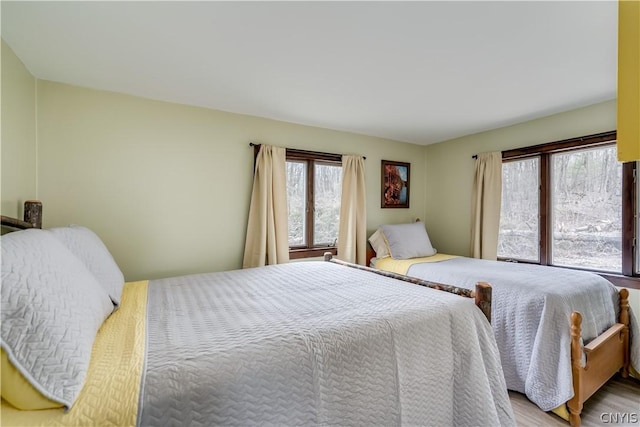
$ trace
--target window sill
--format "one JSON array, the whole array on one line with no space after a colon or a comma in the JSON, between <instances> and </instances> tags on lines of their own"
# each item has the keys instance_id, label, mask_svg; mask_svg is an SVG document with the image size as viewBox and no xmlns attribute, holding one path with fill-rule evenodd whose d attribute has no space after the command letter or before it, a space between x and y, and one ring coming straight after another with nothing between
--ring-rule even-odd
<instances>
[{"instance_id":1,"label":"window sill","mask_svg":"<svg viewBox=\"0 0 640 427\"><path fill-rule=\"evenodd\" d=\"M337 247L321 247L319 248L310 248L294 249L290 249L289 254L289 259L296 259L316 257L322 257L325 252L331 252L335 256L337 253Z\"/></svg>"},{"instance_id":2,"label":"window sill","mask_svg":"<svg viewBox=\"0 0 640 427\"><path fill-rule=\"evenodd\" d=\"M613 284L618 287L623 287L627 288L640 289L640 277L636 277L619 275L607 273L595 273L608 280Z\"/></svg>"}]
</instances>

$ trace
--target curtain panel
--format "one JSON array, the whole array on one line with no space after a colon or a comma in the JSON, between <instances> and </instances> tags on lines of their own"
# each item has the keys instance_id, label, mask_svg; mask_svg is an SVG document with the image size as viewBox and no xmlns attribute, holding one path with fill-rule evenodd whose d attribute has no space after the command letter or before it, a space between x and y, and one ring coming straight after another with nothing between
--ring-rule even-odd
<instances>
[{"instance_id":1,"label":"curtain panel","mask_svg":"<svg viewBox=\"0 0 640 427\"><path fill-rule=\"evenodd\" d=\"M367 242L366 229L366 194L364 164L364 157L345 155L342 158L342 189L337 257L345 261L366 265L366 246Z\"/></svg>"},{"instance_id":2,"label":"curtain panel","mask_svg":"<svg viewBox=\"0 0 640 427\"><path fill-rule=\"evenodd\" d=\"M471 252L471 257L485 259L496 260L498 243L501 204L502 184L502 152L478 153L475 163L475 172L472 196Z\"/></svg>"},{"instance_id":3,"label":"curtain panel","mask_svg":"<svg viewBox=\"0 0 640 427\"><path fill-rule=\"evenodd\" d=\"M289 261L288 228L288 223L286 177L286 149L262 144L257 155L247 230L243 263L243 268L255 267L273 264L285 263Z\"/></svg>"}]
</instances>

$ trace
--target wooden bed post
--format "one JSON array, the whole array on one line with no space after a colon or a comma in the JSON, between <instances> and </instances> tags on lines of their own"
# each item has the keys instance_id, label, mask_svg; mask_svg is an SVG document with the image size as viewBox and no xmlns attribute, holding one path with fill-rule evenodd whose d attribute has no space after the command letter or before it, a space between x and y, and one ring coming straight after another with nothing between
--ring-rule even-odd
<instances>
[{"instance_id":1,"label":"wooden bed post","mask_svg":"<svg viewBox=\"0 0 640 427\"><path fill-rule=\"evenodd\" d=\"M624 353L623 358L623 366L620 371L621 375L625 378L628 377L629 367L630 348L629 347L629 305L628 301L629 291L623 288L619 292L619 301L620 305L619 322L625 326L622 331L623 349Z\"/></svg>"},{"instance_id":2,"label":"wooden bed post","mask_svg":"<svg viewBox=\"0 0 640 427\"><path fill-rule=\"evenodd\" d=\"M35 228L42 229L42 202L35 200L28 200L24 202L24 221L30 224Z\"/></svg>"},{"instance_id":3,"label":"wooden bed post","mask_svg":"<svg viewBox=\"0 0 640 427\"><path fill-rule=\"evenodd\" d=\"M489 323L491 323L491 312L492 292L492 288L490 284L486 282L477 282L475 290L475 303L480 309L488 319Z\"/></svg>"},{"instance_id":4,"label":"wooden bed post","mask_svg":"<svg viewBox=\"0 0 640 427\"><path fill-rule=\"evenodd\" d=\"M583 403L581 397L581 370L582 356L581 333L581 328L582 316L578 311L571 314L571 365L574 395L567 403L568 408L570 413L569 418L570 425L573 427L579 427L581 423L580 415L583 407Z\"/></svg>"},{"instance_id":5,"label":"wooden bed post","mask_svg":"<svg viewBox=\"0 0 640 427\"><path fill-rule=\"evenodd\" d=\"M0 215L0 221L3 227L4 226L22 230L34 228L42 229L42 203L37 200L28 200L24 202L24 207L23 220L11 217Z\"/></svg>"}]
</instances>

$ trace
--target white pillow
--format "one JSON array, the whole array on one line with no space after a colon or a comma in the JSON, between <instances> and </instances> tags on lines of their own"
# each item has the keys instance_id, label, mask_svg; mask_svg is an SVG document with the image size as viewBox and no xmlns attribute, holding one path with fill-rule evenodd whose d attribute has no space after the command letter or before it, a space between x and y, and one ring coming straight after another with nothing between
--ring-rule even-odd
<instances>
[{"instance_id":1,"label":"white pillow","mask_svg":"<svg viewBox=\"0 0 640 427\"><path fill-rule=\"evenodd\" d=\"M113 310L113 304L108 295L79 259L75 256L48 231L36 229L31 229L3 235L1 239L2 262L1 267L2 290L1 295L1 345L13 365L36 390L49 399L71 408L81 391L89 366L94 339L99 328Z\"/></svg>"},{"instance_id":2,"label":"white pillow","mask_svg":"<svg viewBox=\"0 0 640 427\"><path fill-rule=\"evenodd\" d=\"M406 259L436 255L437 251L432 246L428 235L422 222L415 222L413 223L381 226L381 230L386 240L391 256L395 259Z\"/></svg>"},{"instance_id":3,"label":"white pillow","mask_svg":"<svg viewBox=\"0 0 640 427\"><path fill-rule=\"evenodd\" d=\"M48 230L73 253L76 257L82 261L89 271L93 274L100 284L109 295L115 305L119 306L124 282L124 276L107 248L98 236L92 231L85 227L74 225L70 225L67 227L53 228Z\"/></svg>"},{"instance_id":4,"label":"white pillow","mask_svg":"<svg viewBox=\"0 0 640 427\"><path fill-rule=\"evenodd\" d=\"M372 234L368 240L376 254L376 258L380 259L381 258L389 257L390 255L387 244L383 235L379 228L374 234Z\"/></svg>"}]
</instances>

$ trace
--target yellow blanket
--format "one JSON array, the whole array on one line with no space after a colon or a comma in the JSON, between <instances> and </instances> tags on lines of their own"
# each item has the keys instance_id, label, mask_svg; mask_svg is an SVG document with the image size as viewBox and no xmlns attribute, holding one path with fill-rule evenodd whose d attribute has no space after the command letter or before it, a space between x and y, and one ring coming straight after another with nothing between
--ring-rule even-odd
<instances>
[{"instance_id":1,"label":"yellow blanket","mask_svg":"<svg viewBox=\"0 0 640 427\"><path fill-rule=\"evenodd\" d=\"M399 260L389 257L378 259L375 265L375 268L400 274L406 275L408 270L413 264L427 262L438 262L448 260L459 256L444 254L436 254L429 257L414 258L405 260Z\"/></svg>"},{"instance_id":2,"label":"yellow blanket","mask_svg":"<svg viewBox=\"0 0 640 427\"><path fill-rule=\"evenodd\" d=\"M91 425L108 426L132 426L136 424L141 378L144 361L146 305L148 281L126 283L124 287L121 306L104 323L98 333L93 346L91 362L84 386L77 400L71 409L67 412L62 409L52 409L36 411L19 411L3 400L0 412L0 425L9 426L87 426Z\"/></svg>"}]
</instances>

